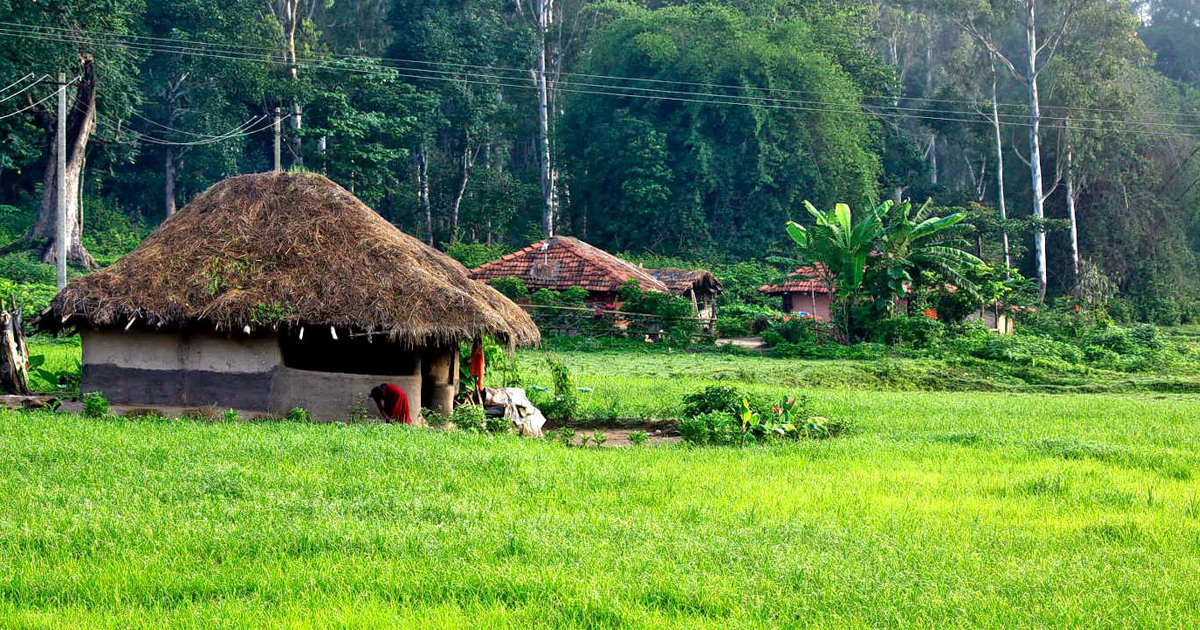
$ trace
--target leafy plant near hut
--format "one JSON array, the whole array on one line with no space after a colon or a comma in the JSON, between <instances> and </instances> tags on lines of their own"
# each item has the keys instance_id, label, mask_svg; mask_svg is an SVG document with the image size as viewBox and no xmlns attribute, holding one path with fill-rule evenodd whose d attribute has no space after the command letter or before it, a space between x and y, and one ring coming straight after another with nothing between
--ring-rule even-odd
<instances>
[{"instance_id":1,"label":"leafy plant near hut","mask_svg":"<svg viewBox=\"0 0 1200 630\"><path fill-rule=\"evenodd\" d=\"M644 430L637 430L631 432L628 437L631 444L636 447L644 446L649 441L649 435Z\"/></svg>"},{"instance_id":2,"label":"leafy plant near hut","mask_svg":"<svg viewBox=\"0 0 1200 630\"><path fill-rule=\"evenodd\" d=\"M454 408L451 418L452 422L458 430L471 433L482 433L485 429L486 414L482 406L470 404L460 404Z\"/></svg>"},{"instance_id":3,"label":"leafy plant near hut","mask_svg":"<svg viewBox=\"0 0 1200 630\"><path fill-rule=\"evenodd\" d=\"M553 401L543 410L547 418L555 420L571 420L580 416L580 405L574 381L568 368L556 355L547 353L544 358L550 371L553 384Z\"/></svg>"},{"instance_id":4,"label":"leafy plant near hut","mask_svg":"<svg viewBox=\"0 0 1200 630\"><path fill-rule=\"evenodd\" d=\"M82 399L84 415L90 418L96 418L107 417L110 413L110 403L100 391L88 392L83 394Z\"/></svg>"},{"instance_id":5,"label":"leafy plant near hut","mask_svg":"<svg viewBox=\"0 0 1200 630\"><path fill-rule=\"evenodd\" d=\"M431 410L423 407L420 411L421 416L429 427L440 429L448 425L452 420L451 415Z\"/></svg>"}]
</instances>

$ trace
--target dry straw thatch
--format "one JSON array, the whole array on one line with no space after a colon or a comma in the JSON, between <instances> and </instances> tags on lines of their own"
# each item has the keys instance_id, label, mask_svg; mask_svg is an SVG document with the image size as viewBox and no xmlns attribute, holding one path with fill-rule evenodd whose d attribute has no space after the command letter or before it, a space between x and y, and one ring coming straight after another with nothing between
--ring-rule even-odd
<instances>
[{"instance_id":1,"label":"dry straw thatch","mask_svg":"<svg viewBox=\"0 0 1200 630\"><path fill-rule=\"evenodd\" d=\"M405 345L416 346L487 334L517 346L539 342L539 331L526 313L494 289L469 278L463 265L394 227L346 190L321 175L305 173L266 173L229 178L211 187L166 222L133 251L105 270L73 280L38 320L39 327L53 331L67 327L110 327L205 328L232 332L312 325L386 334Z\"/></svg>"}]
</instances>

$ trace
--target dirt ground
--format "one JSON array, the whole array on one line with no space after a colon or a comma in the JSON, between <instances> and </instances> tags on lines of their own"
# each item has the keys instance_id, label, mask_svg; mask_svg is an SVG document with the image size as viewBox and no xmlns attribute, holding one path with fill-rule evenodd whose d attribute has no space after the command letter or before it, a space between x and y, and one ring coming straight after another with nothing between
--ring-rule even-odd
<instances>
[{"instance_id":1,"label":"dirt ground","mask_svg":"<svg viewBox=\"0 0 1200 630\"><path fill-rule=\"evenodd\" d=\"M604 448L632 447L629 435L637 431L647 432L649 446L678 443L682 440L670 423L655 423L637 425L573 427L576 433L571 443L578 444L585 436L589 439L597 433L605 435ZM154 416L166 418L201 417L221 422L223 409L166 406L128 405L113 405L109 408L113 415L125 417ZM23 403L29 399L48 399L49 397L0 397L0 405L16 409L29 406ZM237 410L241 421L270 420L276 417L259 411ZM66 400L58 410L67 413L83 413L83 404L77 400ZM548 423L544 428L544 433L559 428L554 423ZM366 422L378 421L374 417Z\"/></svg>"},{"instance_id":2,"label":"dirt ground","mask_svg":"<svg viewBox=\"0 0 1200 630\"><path fill-rule=\"evenodd\" d=\"M750 350L763 351L765 348L761 337L741 337L739 338L725 338L716 340L716 345L731 345Z\"/></svg>"}]
</instances>

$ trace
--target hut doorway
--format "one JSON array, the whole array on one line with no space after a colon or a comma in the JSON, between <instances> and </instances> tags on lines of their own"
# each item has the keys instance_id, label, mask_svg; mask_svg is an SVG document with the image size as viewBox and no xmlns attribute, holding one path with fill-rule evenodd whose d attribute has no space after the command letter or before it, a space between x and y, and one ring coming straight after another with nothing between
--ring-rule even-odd
<instances>
[{"instance_id":1,"label":"hut doorway","mask_svg":"<svg viewBox=\"0 0 1200 630\"><path fill-rule=\"evenodd\" d=\"M365 337L353 337L334 339L328 334L314 334L310 330L303 340L297 335L281 335L280 342L283 366L300 370L354 374L416 376L420 366L420 357L418 353L380 339L371 342Z\"/></svg>"}]
</instances>

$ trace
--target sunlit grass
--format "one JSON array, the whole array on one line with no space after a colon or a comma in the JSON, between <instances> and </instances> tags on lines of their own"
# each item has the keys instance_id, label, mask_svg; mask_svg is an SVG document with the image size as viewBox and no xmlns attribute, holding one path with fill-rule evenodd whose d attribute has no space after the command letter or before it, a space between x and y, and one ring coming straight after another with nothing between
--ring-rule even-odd
<instances>
[{"instance_id":1,"label":"sunlit grass","mask_svg":"<svg viewBox=\"0 0 1200 630\"><path fill-rule=\"evenodd\" d=\"M1200 619L1200 486L1194 478L1200 451L1195 422L1200 402L1189 397L829 392L816 404L854 419L858 430L844 438L763 449L570 449L546 442L448 434L373 425L239 424L84 419L73 416L0 413L0 625L107 627L848 627L1193 627Z\"/></svg>"},{"instance_id":2,"label":"sunlit grass","mask_svg":"<svg viewBox=\"0 0 1200 630\"><path fill-rule=\"evenodd\" d=\"M1176 394L1040 394L1005 392L866 391L831 380L817 387L803 374L893 370L886 363L785 361L730 355L566 353L588 412L596 417L668 417L683 394L707 383L727 383L761 395L808 394L817 413L851 421L854 430L834 440L741 449L579 449L546 442L369 425L93 420L68 415L0 413L0 627L174 628L317 627L775 628L958 627L1196 627L1200 621L1200 397ZM537 353L519 354L530 382L550 384ZM57 364L76 361L78 348L52 347Z\"/></svg>"}]
</instances>

